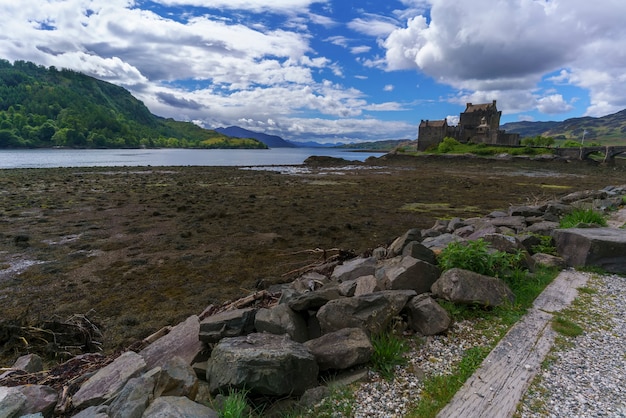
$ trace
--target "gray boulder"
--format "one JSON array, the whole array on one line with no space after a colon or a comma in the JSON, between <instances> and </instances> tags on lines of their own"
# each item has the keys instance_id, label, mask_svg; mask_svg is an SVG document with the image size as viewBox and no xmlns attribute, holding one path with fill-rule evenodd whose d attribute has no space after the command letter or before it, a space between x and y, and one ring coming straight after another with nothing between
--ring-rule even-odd
<instances>
[{"instance_id":1,"label":"gray boulder","mask_svg":"<svg viewBox=\"0 0 626 418\"><path fill-rule=\"evenodd\" d=\"M416 241L412 241L407 244L404 248L402 252L402 256L408 256L427 262L431 264L436 264L436 257L433 251L422 244Z\"/></svg>"},{"instance_id":2,"label":"gray boulder","mask_svg":"<svg viewBox=\"0 0 626 418\"><path fill-rule=\"evenodd\" d=\"M24 406L27 400L26 396L14 387L0 387L0 417L17 417L19 412Z\"/></svg>"},{"instance_id":3,"label":"gray boulder","mask_svg":"<svg viewBox=\"0 0 626 418\"><path fill-rule=\"evenodd\" d=\"M316 290L326 284L329 283L329 279L325 276L319 273L315 272L308 272L297 278L290 283L290 287L295 290L299 293Z\"/></svg>"},{"instance_id":4,"label":"gray boulder","mask_svg":"<svg viewBox=\"0 0 626 418\"><path fill-rule=\"evenodd\" d=\"M263 308L258 311L255 318L255 328L257 332L265 332L279 335L288 334L295 342L305 342L308 338L308 333L306 321L302 316L294 311L286 304L280 304L270 308Z\"/></svg>"},{"instance_id":5,"label":"gray boulder","mask_svg":"<svg viewBox=\"0 0 626 418\"><path fill-rule=\"evenodd\" d=\"M164 365L159 375L158 385L155 391L155 395L160 396L185 396L191 399L195 399L198 389L199 384L198 379L191 365L178 356L174 356Z\"/></svg>"},{"instance_id":6,"label":"gray boulder","mask_svg":"<svg viewBox=\"0 0 626 418\"><path fill-rule=\"evenodd\" d=\"M287 336L254 333L245 336L223 339L216 345L208 362L207 379L212 393L228 390L230 388L245 389L257 394L272 396L301 395L308 389L317 385L318 366L314 356L304 345L293 341Z\"/></svg>"},{"instance_id":7,"label":"gray boulder","mask_svg":"<svg viewBox=\"0 0 626 418\"><path fill-rule=\"evenodd\" d=\"M621 274L626 272L626 230L613 228L572 228L568 229L558 229L554 231L553 235L558 253L563 257L567 265L576 267L583 266L597 266L602 268L608 272Z\"/></svg>"},{"instance_id":8,"label":"gray boulder","mask_svg":"<svg viewBox=\"0 0 626 418\"><path fill-rule=\"evenodd\" d=\"M156 367L143 375L139 377L129 379L120 392L115 398L108 409L108 416L111 418L141 418L150 403L155 398L154 391L160 372L160 367Z\"/></svg>"},{"instance_id":9,"label":"gray boulder","mask_svg":"<svg viewBox=\"0 0 626 418\"><path fill-rule=\"evenodd\" d=\"M19 416L40 413L47 418L52 416L59 397L57 391L48 386L42 385L22 385L15 388L26 397L26 402L19 411Z\"/></svg>"},{"instance_id":10,"label":"gray boulder","mask_svg":"<svg viewBox=\"0 0 626 418\"><path fill-rule=\"evenodd\" d=\"M438 304L433 298L426 294L422 294L414 297L409 300L406 307L408 314L408 325L414 330L419 332L423 335L435 335L443 332L447 330L451 323L451 318L447 311Z\"/></svg>"},{"instance_id":11,"label":"gray boulder","mask_svg":"<svg viewBox=\"0 0 626 418\"><path fill-rule=\"evenodd\" d=\"M514 206L509 208L508 215L513 216L531 217L542 216L544 213L540 207L534 206Z\"/></svg>"},{"instance_id":12,"label":"gray boulder","mask_svg":"<svg viewBox=\"0 0 626 418\"><path fill-rule=\"evenodd\" d=\"M130 351L122 354L111 363L101 369L88 379L79 389L72 399L74 407L81 409L85 407L97 405L109 400L119 392L130 378L135 376L145 370L146 363L140 355Z\"/></svg>"},{"instance_id":13,"label":"gray boulder","mask_svg":"<svg viewBox=\"0 0 626 418\"><path fill-rule=\"evenodd\" d=\"M256 308L248 308L244 309L238 309L226 311L208 317L200 323L199 337L201 341L208 343L215 343L225 337L233 337L248 334L254 330L254 321L256 312Z\"/></svg>"},{"instance_id":14,"label":"gray boulder","mask_svg":"<svg viewBox=\"0 0 626 418\"><path fill-rule=\"evenodd\" d=\"M28 373L35 373L39 372L43 370L43 362L40 356L33 354L28 354L18 358L13 365L12 368L22 370Z\"/></svg>"},{"instance_id":15,"label":"gray boulder","mask_svg":"<svg viewBox=\"0 0 626 418\"><path fill-rule=\"evenodd\" d=\"M430 249L436 253L442 250L447 247L450 243L464 241L464 239L458 236L448 233L447 233L434 237L430 237L426 238L422 241L422 245Z\"/></svg>"},{"instance_id":16,"label":"gray boulder","mask_svg":"<svg viewBox=\"0 0 626 418\"><path fill-rule=\"evenodd\" d=\"M427 262L406 256L408 257L402 257L400 261L393 259L388 267L384 267L384 274L382 281L384 288L388 290L415 290L417 294L423 293L429 291L431 286L438 278L441 272L439 268Z\"/></svg>"},{"instance_id":17,"label":"gray boulder","mask_svg":"<svg viewBox=\"0 0 626 418\"><path fill-rule=\"evenodd\" d=\"M72 416L72 418L110 418L107 412L107 405L100 405L98 406L94 406L87 408Z\"/></svg>"},{"instance_id":18,"label":"gray boulder","mask_svg":"<svg viewBox=\"0 0 626 418\"><path fill-rule=\"evenodd\" d=\"M346 369L356 365L365 363L369 361L373 352L373 347L367 334L361 328L345 328L338 331L326 334L316 339L306 342L305 345L315 357L320 369L320 370L339 369Z\"/></svg>"},{"instance_id":19,"label":"gray boulder","mask_svg":"<svg viewBox=\"0 0 626 418\"><path fill-rule=\"evenodd\" d=\"M401 236L395 239L389 247L387 251L387 257L393 257L402 254L404 247L410 242L420 241L422 237L420 229L410 229Z\"/></svg>"},{"instance_id":20,"label":"gray boulder","mask_svg":"<svg viewBox=\"0 0 626 418\"><path fill-rule=\"evenodd\" d=\"M218 418L219 414L211 408L192 401L185 397L176 397L167 396L158 398L153 402L150 405L143 414L142 418L169 418L173 417L180 418Z\"/></svg>"},{"instance_id":21,"label":"gray boulder","mask_svg":"<svg viewBox=\"0 0 626 418\"><path fill-rule=\"evenodd\" d=\"M514 300L514 295L507 285L500 279L457 268L453 268L444 272L438 280L433 285L431 290L434 296L456 303L467 304L475 304L487 306L499 306L506 303L512 303Z\"/></svg>"},{"instance_id":22,"label":"gray boulder","mask_svg":"<svg viewBox=\"0 0 626 418\"><path fill-rule=\"evenodd\" d=\"M566 266L565 260L561 257L555 256L548 254L541 253L537 253L532 256L535 263L541 265L548 267L552 267L560 269L564 269Z\"/></svg>"},{"instance_id":23,"label":"gray boulder","mask_svg":"<svg viewBox=\"0 0 626 418\"><path fill-rule=\"evenodd\" d=\"M551 221L542 221L533 224L525 228L524 232L541 235L550 235L554 229L559 228L559 223Z\"/></svg>"},{"instance_id":24,"label":"gray boulder","mask_svg":"<svg viewBox=\"0 0 626 418\"><path fill-rule=\"evenodd\" d=\"M388 290L364 295L357 297L333 300L321 307L316 316L319 322L322 335L346 328L361 328L370 334L374 334L383 331L389 324L393 318L399 314L406 304L409 298L417 294L412 290Z\"/></svg>"},{"instance_id":25,"label":"gray boulder","mask_svg":"<svg viewBox=\"0 0 626 418\"><path fill-rule=\"evenodd\" d=\"M335 283L331 283L318 290L304 293L289 300L288 304L290 308L297 312L301 311L316 310L328 302L328 301L342 297L337 284Z\"/></svg>"},{"instance_id":26,"label":"gray boulder","mask_svg":"<svg viewBox=\"0 0 626 418\"><path fill-rule=\"evenodd\" d=\"M331 276L332 281L342 282L348 280L355 279L359 277L373 274L376 267L376 259L372 256L367 258L357 258L347 261L342 264L335 267Z\"/></svg>"},{"instance_id":27,"label":"gray boulder","mask_svg":"<svg viewBox=\"0 0 626 418\"><path fill-rule=\"evenodd\" d=\"M356 287L353 296L360 296L382 290L379 285L379 283L375 276L371 275L365 276L356 279Z\"/></svg>"},{"instance_id":28,"label":"gray boulder","mask_svg":"<svg viewBox=\"0 0 626 418\"><path fill-rule=\"evenodd\" d=\"M198 338L200 328L199 317L194 315L172 328L169 333L154 342L144 349L139 352L146 363L146 369L151 369L158 366L162 366L170 359L174 356L178 356L190 364L193 360L203 348L202 342Z\"/></svg>"}]
</instances>

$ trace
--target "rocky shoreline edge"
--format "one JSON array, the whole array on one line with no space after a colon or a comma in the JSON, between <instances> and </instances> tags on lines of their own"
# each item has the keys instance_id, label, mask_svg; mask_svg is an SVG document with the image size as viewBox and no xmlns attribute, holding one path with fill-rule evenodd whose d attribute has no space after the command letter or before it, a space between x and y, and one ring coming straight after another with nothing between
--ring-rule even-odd
<instances>
[{"instance_id":1,"label":"rocky shoreline edge","mask_svg":"<svg viewBox=\"0 0 626 418\"><path fill-rule=\"evenodd\" d=\"M370 337L401 317L408 329L425 336L442 334L450 327L462 327L468 324L452 324L448 314L436 300L492 306L510 301L511 293L499 279L456 269L440 272L435 255L452 242L482 239L499 251L524 251L528 268L537 263L560 267L594 265L616 273L626 272L623 256L626 245L626 231L619 228L590 228L558 229L559 217L577 207L589 207L606 212L622 206L626 186L613 186L600 190L577 192L540 205L512 207L506 212L494 212L481 218L441 220L427 230L411 229L386 248L377 248L371 255L345 260L341 254L327 254L325 262L311 269L287 286L267 289L221 307L213 307L145 340L146 346L127 351L115 359L100 358L96 353L79 356L58 367L80 372L58 385L45 384L55 380L53 371L42 371L40 359L33 355L23 357L0 375L0 415L10 417L32 414L36 416L119 417L151 417L182 413L186 416L218 416L210 406L216 394L232 388L242 388L271 399L295 397L304 409L313 405L326 393L324 386L318 386L320 370L353 370L367 364L373 352ZM532 252L540 236L552 236L560 257ZM418 389L407 398L418 396Z\"/></svg>"}]
</instances>

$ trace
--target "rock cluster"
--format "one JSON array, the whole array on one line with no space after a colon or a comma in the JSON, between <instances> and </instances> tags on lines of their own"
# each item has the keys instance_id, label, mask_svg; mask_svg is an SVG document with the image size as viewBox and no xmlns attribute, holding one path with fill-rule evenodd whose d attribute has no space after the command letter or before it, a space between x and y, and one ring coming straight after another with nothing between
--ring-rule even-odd
<instances>
[{"instance_id":1,"label":"rock cluster","mask_svg":"<svg viewBox=\"0 0 626 418\"><path fill-rule=\"evenodd\" d=\"M340 262L330 262L304 274L291 283L264 292L280 298L276 304L260 308L254 304L256 297L250 297L251 306L236 307L215 314L190 317L141 350L126 352L94 373L82 377L60 392L44 385L0 386L0 416L13 418L27 415L44 417L72 413L77 417L147 417L170 416L203 417L219 416L212 406L217 395L233 389L247 390L252 394L272 398L298 397L302 400L317 399L320 372L349 370L368 363L373 353L371 337L395 325L425 335L443 333L451 326L451 318L437 301L495 306L512 302L514 295L502 280L459 269L440 271L436 255L450 243L482 239L497 251L524 253L526 265L531 271L537 263L561 267L593 264L615 272L625 272L626 230L611 228L578 228L559 231L558 223L561 216L578 206L604 210L620 207L626 186L622 186L570 194L560 199L539 205L512 207L506 212L494 212L485 217L439 221L428 230L411 229L384 248L375 249L370 256ZM41 371L41 360L34 355L20 357L10 370L0 376L0 383L13 373L36 373ZM552 237L560 257L535 252L541 236Z\"/></svg>"}]
</instances>

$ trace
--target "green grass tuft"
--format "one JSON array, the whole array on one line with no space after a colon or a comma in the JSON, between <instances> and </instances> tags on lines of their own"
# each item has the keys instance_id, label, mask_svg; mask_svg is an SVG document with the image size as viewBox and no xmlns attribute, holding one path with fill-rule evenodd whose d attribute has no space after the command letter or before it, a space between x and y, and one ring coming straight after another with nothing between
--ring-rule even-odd
<instances>
[{"instance_id":1,"label":"green grass tuft","mask_svg":"<svg viewBox=\"0 0 626 418\"><path fill-rule=\"evenodd\" d=\"M372 336L372 343L374 352L370 361L373 369L379 373L384 378L388 380L394 377L395 366L406 364L406 360L403 354L409 349L404 339L389 331Z\"/></svg>"},{"instance_id":2,"label":"green grass tuft","mask_svg":"<svg viewBox=\"0 0 626 418\"><path fill-rule=\"evenodd\" d=\"M559 333L565 336L570 337L575 337L580 335L584 332L583 328L574 322L568 319L561 316L555 316L552 321L552 328Z\"/></svg>"},{"instance_id":3,"label":"green grass tuft","mask_svg":"<svg viewBox=\"0 0 626 418\"><path fill-rule=\"evenodd\" d=\"M443 270L447 270L453 268L459 268L494 277L501 277L510 272L519 268L523 256L520 252L513 254L497 251L490 250L488 243L481 239L473 241L450 243L440 254L437 261Z\"/></svg>"},{"instance_id":4,"label":"green grass tuft","mask_svg":"<svg viewBox=\"0 0 626 418\"><path fill-rule=\"evenodd\" d=\"M586 225L593 224L591 225L607 226L606 218L602 214L597 212L592 209L576 209L563 217L560 222L560 228L571 228Z\"/></svg>"}]
</instances>

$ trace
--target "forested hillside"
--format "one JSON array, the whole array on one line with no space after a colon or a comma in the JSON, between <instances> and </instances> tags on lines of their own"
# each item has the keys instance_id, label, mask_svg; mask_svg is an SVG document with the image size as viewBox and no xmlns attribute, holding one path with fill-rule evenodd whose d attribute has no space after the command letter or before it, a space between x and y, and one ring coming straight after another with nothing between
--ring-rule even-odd
<instances>
[{"instance_id":1,"label":"forested hillside","mask_svg":"<svg viewBox=\"0 0 626 418\"><path fill-rule=\"evenodd\" d=\"M265 144L253 139L233 138L215 131L203 129L191 123L160 118L150 113L147 107L123 88L70 70L42 67L29 62L0 60L0 148L48 147L104 148L151 147L236 148L266 148Z\"/></svg>"}]
</instances>

